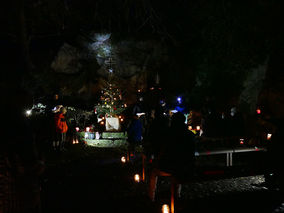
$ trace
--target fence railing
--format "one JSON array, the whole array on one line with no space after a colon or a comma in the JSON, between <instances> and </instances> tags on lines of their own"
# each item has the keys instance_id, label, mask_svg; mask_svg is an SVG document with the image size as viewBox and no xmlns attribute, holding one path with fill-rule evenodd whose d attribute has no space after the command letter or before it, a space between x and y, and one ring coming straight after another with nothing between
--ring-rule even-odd
<instances>
[{"instance_id":1,"label":"fence railing","mask_svg":"<svg viewBox=\"0 0 284 213\"><path fill-rule=\"evenodd\" d=\"M252 152L263 151L267 151L267 149L265 148L251 147L253 148L238 148L226 149L212 150L202 151L200 152L196 151L195 154L196 157L200 156L213 155L226 154L226 166L228 167L233 166L233 154L236 153Z\"/></svg>"}]
</instances>

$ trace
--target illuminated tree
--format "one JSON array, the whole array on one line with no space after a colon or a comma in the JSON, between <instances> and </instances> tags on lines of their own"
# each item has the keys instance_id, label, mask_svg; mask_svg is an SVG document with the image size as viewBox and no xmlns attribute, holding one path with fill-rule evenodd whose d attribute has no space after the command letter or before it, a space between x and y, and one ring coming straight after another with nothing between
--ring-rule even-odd
<instances>
[{"instance_id":1,"label":"illuminated tree","mask_svg":"<svg viewBox=\"0 0 284 213\"><path fill-rule=\"evenodd\" d=\"M120 114L125 110L126 104L124 104L122 99L121 90L114 84L108 83L107 87L102 90L101 93L100 102L96 107L96 111L100 117L100 115L106 116L104 115L113 117Z\"/></svg>"}]
</instances>

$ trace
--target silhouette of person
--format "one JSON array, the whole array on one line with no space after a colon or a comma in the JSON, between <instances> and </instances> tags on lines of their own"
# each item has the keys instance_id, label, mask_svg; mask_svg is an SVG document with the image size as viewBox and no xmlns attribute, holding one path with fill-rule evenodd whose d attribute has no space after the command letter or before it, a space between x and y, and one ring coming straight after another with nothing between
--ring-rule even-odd
<instances>
[{"instance_id":1,"label":"silhouette of person","mask_svg":"<svg viewBox=\"0 0 284 213\"><path fill-rule=\"evenodd\" d=\"M178 179L181 180L189 178L193 175L194 171L195 153L195 140L194 135L191 131L187 130L185 123L185 117L182 113L178 112L172 116L170 130L169 128L168 140L165 141L160 150L157 158L153 164L153 168L150 172L149 191L149 196L151 200L154 200L157 181L157 176L161 175L164 176L173 176Z\"/></svg>"}]
</instances>

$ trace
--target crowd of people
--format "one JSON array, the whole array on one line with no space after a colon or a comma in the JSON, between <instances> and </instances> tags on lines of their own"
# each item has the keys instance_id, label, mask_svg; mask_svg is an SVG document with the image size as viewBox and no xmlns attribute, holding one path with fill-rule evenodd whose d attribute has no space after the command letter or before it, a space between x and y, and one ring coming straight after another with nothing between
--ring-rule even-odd
<instances>
[{"instance_id":1,"label":"crowd of people","mask_svg":"<svg viewBox=\"0 0 284 213\"><path fill-rule=\"evenodd\" d=\"M33 124L30 120L26 118L22 110L26 108L32 102L28 94L21 91L15 91L13 98L9 100L9 104L1 107L3 111L11 112L9 118L5 120L5 126L3 130L6 143L1 144L0 167L0 183L5 190L1 193L0 206L0 213L7 211L7 209L12 212L40 212L40 190L39 177L44 171L44 156L40 150L39 145L41 138ZM149 185L149 195L152 199L154 195L156 183L156 178L159 174L164 173L173 175L181 179L189 177L194 174L195 150L196 136L193 132L188 130L188 124L184 123L186 118L183 113L177 112L171 116L164 114L162 107L156 107L140 117L135 112L125 127L128 134L129 151L134 152L136 146L142 146L145 155L153 160L153 169L150 174ZM203 132L201 136L208 137L238 137L245 134L244 121L242 117L236 108L232 108L226 118L223 114L219 115L212 109L208 109L204 111L200 120L200 125ZM66 151L66 134L76 128L68 126L67 117L67 110L58 99L58 95L55 95L48 105L48 120L47 124L50 128L45 128L50 147L57 151L62 152ZM272 142L268 148L268 161L270 170L267 173L267 181L277 182L279 185L283 184L283 174L279 157L283 146L283 122L278 121L273 123L275 127L275 132L273 133ZM274 180L271 179L271 173L275 173ZM15 97L18 97L19 102L15 103Z\"/></svg>"}]
</instances>

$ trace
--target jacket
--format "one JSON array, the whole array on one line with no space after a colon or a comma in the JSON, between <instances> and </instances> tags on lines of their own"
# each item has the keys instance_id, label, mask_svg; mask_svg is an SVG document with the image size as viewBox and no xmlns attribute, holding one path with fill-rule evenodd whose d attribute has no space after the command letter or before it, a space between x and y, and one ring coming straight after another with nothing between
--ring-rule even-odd
<instances>
[{"instance_id":1,"label":"jacket","mask_svg":"<svg viewBox=\"0 0 284 213\"><path fill-rule=\"evenodd\" d=\"M64 133L67 132L68 128L65 117L63 113L56 113L55 116L55 120L56 132L60 133Z\"/></svg>"}]
</instances>

